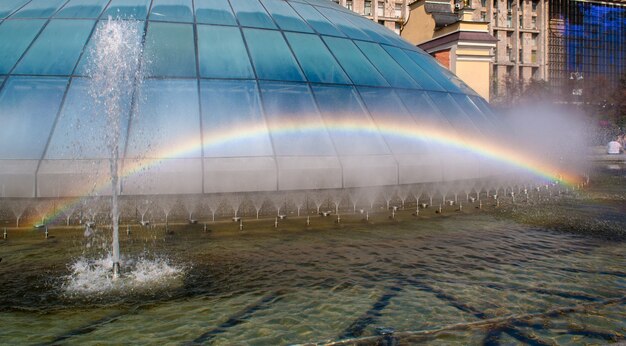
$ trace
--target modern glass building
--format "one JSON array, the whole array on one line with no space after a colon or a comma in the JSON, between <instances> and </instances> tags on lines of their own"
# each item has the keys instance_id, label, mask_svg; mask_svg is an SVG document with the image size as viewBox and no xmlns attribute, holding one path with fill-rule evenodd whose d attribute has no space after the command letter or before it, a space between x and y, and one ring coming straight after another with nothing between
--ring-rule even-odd
<instances>
[{"instance_id":1,"label":"modern glass building","mask_svg":"<svg viewBox=\"0 0 626 346\"><path fill-rule=\"evenodd\" d=\"M626 2L621 0L601 1L551 0L550 5L549 70L549 79L556 90L579 96L583 93L583 89L596 88L600 85L608 87L618 86L619 81L626 73Z\"/></svg>"},{"instance_id":2,"label":"modern glass building","mask_svg":"<svg viewBox=\"0 0 626 346\"><path fill-rule=\"evenodd\" d=\"M4 0L0 2L0 184L2 197L56 197L88 194L106 186L109 156L103 133L105 117L90 113L89 81L89 49L95 29L109 18L137 21L142 30L144 81L134 90L128 90L128 107L122 113L121 158L122 194L175 194L339 188L474 179L491 173L486 163L462 150L448 149L442 139L457 143L470 136L489 136L496 121L485 101L426 54L384 27L326 0ZM408 131L408 129L438 129L438 136Z\"/></svg>"}]
</instances>

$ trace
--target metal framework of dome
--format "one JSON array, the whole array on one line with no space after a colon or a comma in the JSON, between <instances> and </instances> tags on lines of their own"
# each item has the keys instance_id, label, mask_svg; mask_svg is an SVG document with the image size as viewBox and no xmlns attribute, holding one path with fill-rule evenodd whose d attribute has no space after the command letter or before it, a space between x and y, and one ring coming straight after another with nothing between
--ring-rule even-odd
<instances>
[{"instance_id":1,"label":"metal framework of dome","mask_svg":"<svg viewBox=\"0 0 626 346\"><path fill-rule=\"evenodd\" d=\"M449 153L443 161L441 145L425 136L411 136L399 130L408 125L434 124L451 133L485 136L496 120L485 101L432 58L387 29L327 0L3 0L0 4L0 180L2 197L59 197L85 194L84 186L98 186L108 170L106 145L101 135L101 120L87 117L89 49L95 28L109 18L135 21L142 29L145 78L134 93L129 91L128 109L123 113L122 159L122 194L183 194L340 188L418 183L480 178L487 170L471 155Z\"/></svg>"}]
</instances>

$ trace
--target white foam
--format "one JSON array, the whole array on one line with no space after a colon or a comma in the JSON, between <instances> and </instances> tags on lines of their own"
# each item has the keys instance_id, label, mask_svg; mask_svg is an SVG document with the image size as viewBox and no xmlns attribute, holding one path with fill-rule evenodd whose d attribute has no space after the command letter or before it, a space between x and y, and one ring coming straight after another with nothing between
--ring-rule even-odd
<instances>
[{"instance_id":1,"label":"white foam","mask_svg":"<svg viewBox=\"0 0 626 346\"><path fill-rule=\"evenodd\" d=\"M136 292L155 290L175 286L180 282L184 275L184 267L171 264L169 260L162 258L151 259L143 258L121 260L122 275L114 280L112 271L113 263L112 256L109 254L103 258L93 259L80 258L69 265L71 273L64 278L63 287L64 291L71 295L97 295L113 293L120 294L129 294Z\"/></svg>"}]
</instances>

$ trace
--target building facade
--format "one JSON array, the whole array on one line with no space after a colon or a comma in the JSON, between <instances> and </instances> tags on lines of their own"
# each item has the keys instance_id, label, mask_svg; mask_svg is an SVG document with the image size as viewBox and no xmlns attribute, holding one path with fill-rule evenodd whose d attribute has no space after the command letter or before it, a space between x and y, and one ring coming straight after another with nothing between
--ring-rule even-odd
<instances>
[{"instance_id":1,"label":"building facade","mask_svg":"<svg viewBox=\"0 0 626 346\"><path fill-rule=\"evenodd\" d=\"M407 6L408 0L386 0L382 1L374 0L333 0L337 3L382 25L400 35L407 13Z\"/></svg>"},{"instance_id":2,"label":"building facade","mask_svg":"<svg viewBox=\"0 0 626 346\"><path fill-rule=\"evenodd\" d=\"M595 101L588 98L591 94L599 89L606 92L617 85L626 72L626 0L604 2L593 1L551 0L549 4L548 57L549 74L548 78L553 89L560 94L562 98L591 102Z\"/></svg>"}]
</instances>

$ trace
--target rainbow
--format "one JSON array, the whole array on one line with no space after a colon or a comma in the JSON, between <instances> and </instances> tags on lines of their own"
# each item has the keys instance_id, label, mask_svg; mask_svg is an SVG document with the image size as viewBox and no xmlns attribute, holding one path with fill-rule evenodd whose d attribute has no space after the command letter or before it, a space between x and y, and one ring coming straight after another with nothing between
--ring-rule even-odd
<instances>
[{"instance_id":1,"label":"rainbow","mask_svg":"<svg viewBox=\"0 0 626 346\"><path fill-rule=\"evenodd\" d=\"M201 148L207 150L213 147L232 144L251 138L268 136L268 133L279 135L284 134L318 134L332 132L380 135L386 138L396 137L415 141L426 142L439 148L449 148L459 152L466 152L510 166L550 181L555 181L572 186L577 184L580 180L579 176L563 171L551 162L539 157L506 146L502 143L488 140L480 136L461 135L455 131L434 126L400 123L396 121L374 122L347 116L340 116L332 120L318 118L314 121L308 120L306 116L299 115L282 120L279 124L266 124L261 122L245 126L234 126L229 130L215 131L211 133L203 133L204 141L197 139L181 139L160 152L147 153L149 157L133 160L127 160L119 173L120 178L130 177L151 167L157 166L165 159L196 158ZM57 205L49 220L56 220L67 210L72 210L80 203L83 196L62 201L62 205ZM86 195L91 191L106 191L111 188L108 174L98 178L97 182L84 189Z\"/></svg>"}]
</instances>

